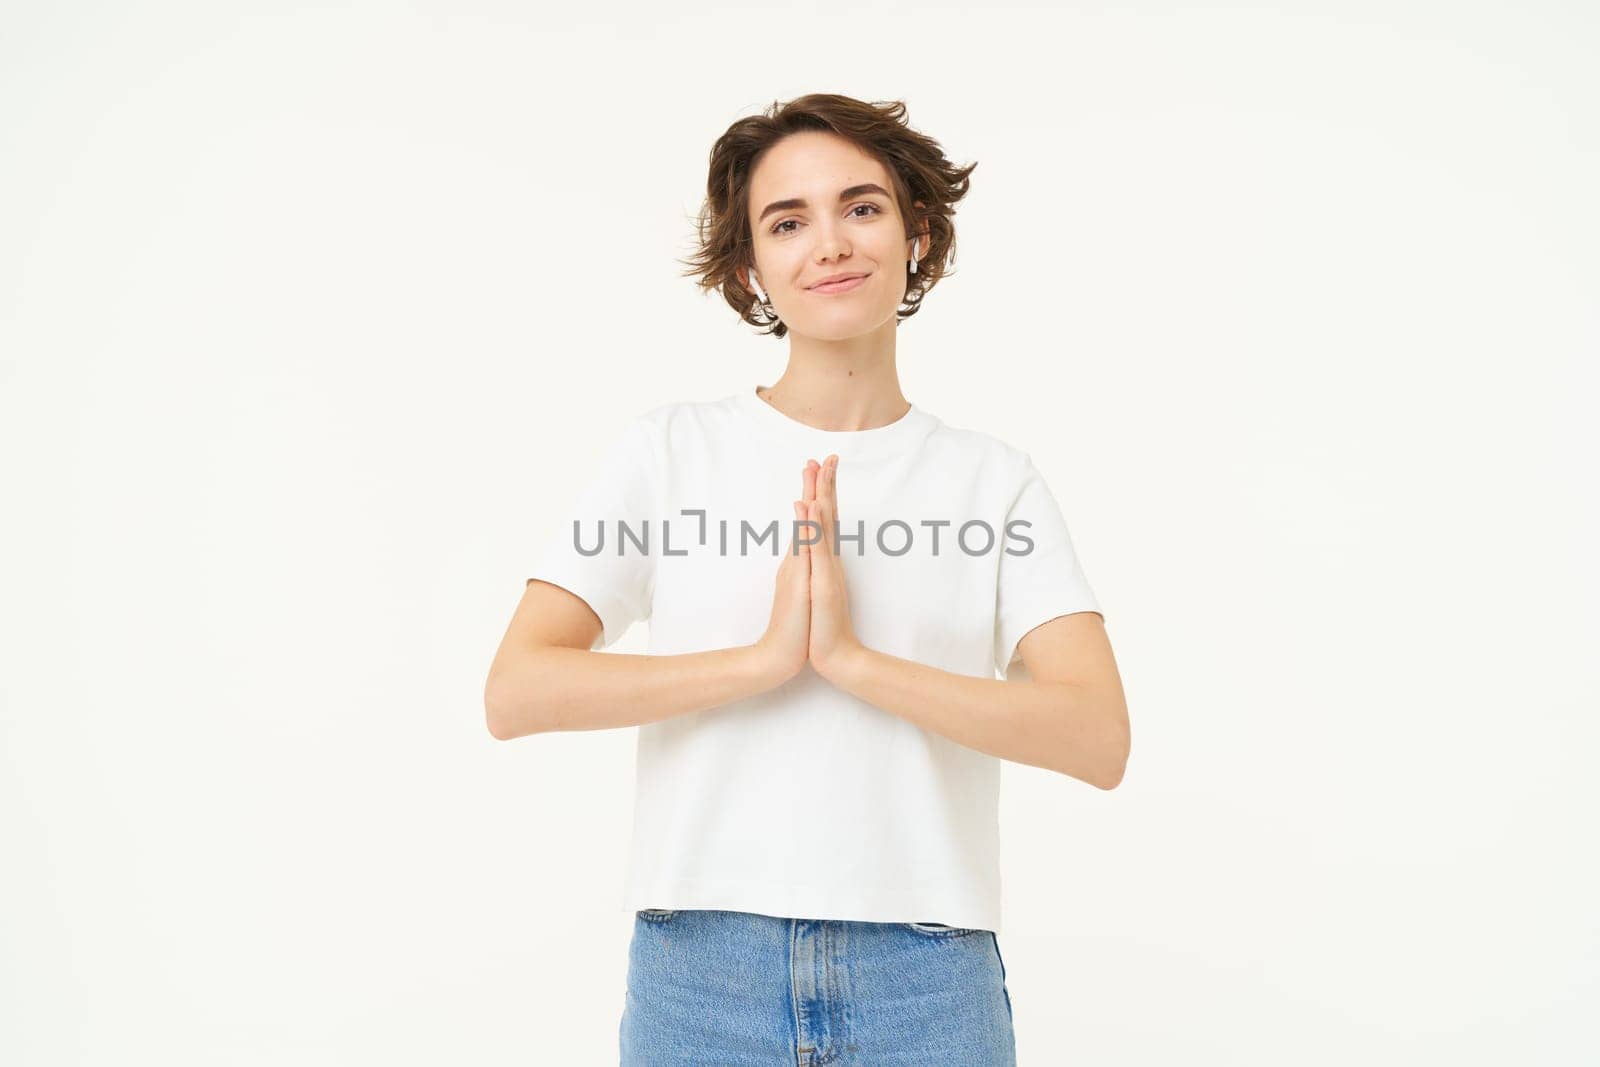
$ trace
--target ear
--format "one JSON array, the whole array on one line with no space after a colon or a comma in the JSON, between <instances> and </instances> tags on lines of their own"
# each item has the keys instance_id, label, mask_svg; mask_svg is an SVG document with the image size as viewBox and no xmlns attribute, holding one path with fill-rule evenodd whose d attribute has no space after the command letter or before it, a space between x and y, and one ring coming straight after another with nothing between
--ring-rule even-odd
<instances>
[{"instance_id":1,"label":"ear","mask_svg":"<svg viewBox=\"0 0 1600 1067\"><path fill-rule=\"evenodd\" d=\"M913 239L916 248L919 261L926 258L930 248L931 242L930 228L924 218L920 230L915 231ZM915 205L918 217L921 218L921 209L926 206L923 202L917 201Z\"/></svg>"}]
</instances>

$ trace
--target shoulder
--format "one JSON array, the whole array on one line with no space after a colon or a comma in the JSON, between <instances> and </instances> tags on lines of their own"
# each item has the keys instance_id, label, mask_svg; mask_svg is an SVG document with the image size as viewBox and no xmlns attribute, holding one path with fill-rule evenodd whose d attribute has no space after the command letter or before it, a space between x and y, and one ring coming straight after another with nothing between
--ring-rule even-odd
<instances>
[{"instance_id":1,"label":"shoulder","mask_svg":"<svg viewBox=\"0 0 1600 1067\"><path fill-rule=\"evenodd\" d=\"M650 432L661 433L670 433L687 425L701 424L725 418L732 413L727 398L710 400L679 400L660 403L648 409L637 412L628 420L630 424Z\"/></svg>"},{"instance_id":2,"label":"shoulder","mask_svg":"<svg viewBox=\"0 0 1600 1067\"><path fill-rule=\"evenodd\" d=\"M695 399L664 402L634 414L627 421L625 432L669 455L693 441L715 440L729 433L737 433L740 426L732 397L714 399Z\"/></svg>"},{"instance_id":3,"label":"shoulder","mask_svg":"<svg viewBox=\"0 0 1600 1067\"><path fill-rule=\"evenodd\" d=\"M626 415L613 426L607 450L607 464L628 469L631 477L647 478L659 486L665 484L674 470L695 462L695 458L725 439L733 424L731 413L718 401L667 401Z\"/></svg>"},{"instance_id":4,"label":"shoulder","mask_svg":"<svg viewBox=\"0 0 1600 1067\"><path fill-rule=\"evenodd\" d=\"M939 418L938 424L927 440L927 448L935 452L937 459L948 459L959 456L983 469L1014 483L1025 477L1032 466L1031 455L997 434L973 428L955 425Z\"/></svg>"}]
</instances>

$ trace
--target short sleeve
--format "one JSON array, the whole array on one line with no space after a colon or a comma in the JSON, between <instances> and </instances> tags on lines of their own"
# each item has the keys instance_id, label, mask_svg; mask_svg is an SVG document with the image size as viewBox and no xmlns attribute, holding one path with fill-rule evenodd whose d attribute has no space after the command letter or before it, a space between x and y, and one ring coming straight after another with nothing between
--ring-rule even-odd
<instances>
[{"instance_id":1,"label":"short sleeve","mask_svg":"<svg viewBox=\"0 0 1600 1067\"><path fill-rule=\"evenodd\" d=\"M1059 616L1086 611L1102 614L1075 552L1064 517L1056 499L1030 458L1026 456L1018 487L1014 493L1000 538L995 633L995 661L1002 677L1008 677L1021 639L1032 629Z\"/></svg>"},{"instance_id":2,"label":"short sleeve","mask_svg":"<svg viewBox=\"0 0 1600 1067\"><path fill-rule=\"evenodd\" d=\"M654 586L657 545L662 521L656 506L659 483L658 452L651 425L642 417L636 417L611 444L568 511L537 553L528 580L539 579L561 587L583 599L601 620L603 631L594 648L605 649L621 637L633 623L648 619Z\"/></svg>"}]
</instances>

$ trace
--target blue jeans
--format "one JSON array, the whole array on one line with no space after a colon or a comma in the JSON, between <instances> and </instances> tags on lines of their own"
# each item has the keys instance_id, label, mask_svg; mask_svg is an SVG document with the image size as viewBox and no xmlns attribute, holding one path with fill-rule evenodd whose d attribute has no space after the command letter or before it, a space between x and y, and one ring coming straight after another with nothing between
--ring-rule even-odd
<instances>
[{"instance_id":1,"label":"blue jeans","mask_svg":"<svg viewBox=\"0 0 1600 1067\"><path fill-rule=\"evenodd\" d=\"M646 910L637 912L630 947L625 1006L619 1030L622 1067L680 1065L727 1067L822 1067L829 1064L920 1065L935 1063L985 1067L1016 1064L1011 1004L996 935L990 931L920 923L798 919L727 910Z\"/></svg>"}]
</instances>

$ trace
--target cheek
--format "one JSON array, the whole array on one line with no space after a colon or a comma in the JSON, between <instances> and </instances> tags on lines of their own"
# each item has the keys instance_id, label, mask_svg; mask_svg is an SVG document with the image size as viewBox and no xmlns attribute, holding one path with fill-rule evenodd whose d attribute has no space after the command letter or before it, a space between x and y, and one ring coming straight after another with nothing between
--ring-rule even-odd
<instances>
[{"instance_id":1,"label":"cheek","mask_svg":"<svg viewBox=\"0 0 1600 1067\"><path fill-rule=\"evenodd\" d=\"M759 262L765 265L768 275L785 288L797 287L800 279L808 275L811 270L807 253L795 243L787 243L778 247L770 246L761 252Z\"/></svg>"},{"instance_id":2,"label":"cheek","mask_svg":"<svg viewBox=\"0 0 1600 1067\"><path fill-rule=\"evenodd\" d=\"M863 242L859 247L860 251L868 254L879 264L886 267L909 258L909 240L902 242L897 232L886 226L881 231L875 232L869 242Z\"/></svg>"}]
</instances>

